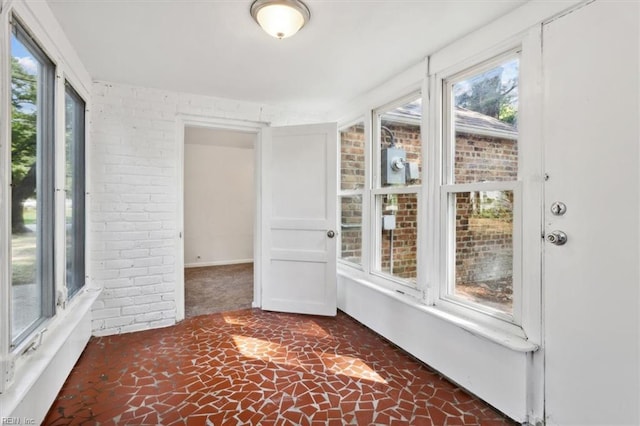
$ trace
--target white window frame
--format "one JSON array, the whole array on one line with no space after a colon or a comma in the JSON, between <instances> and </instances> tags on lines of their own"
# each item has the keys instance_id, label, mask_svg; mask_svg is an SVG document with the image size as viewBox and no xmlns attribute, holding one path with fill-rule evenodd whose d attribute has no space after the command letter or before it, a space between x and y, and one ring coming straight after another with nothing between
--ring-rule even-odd
<instances>
[{"instance_id":1,"label":"white window frame","mask_svg":"<svg viewBox=\"0 0 640 426\"><path fill-rule=\"evenodd\" d=\"M366 118L362 116L347 122L339 126L338 131L338 152L337 156L339 163L337 170L337 194L338 218L340 221L340 229L338 233L338 252L337 260L339 264L362 271L367 270L368 266L367 260L369 251L367 247L368 243L367 232L368 202L366 193L370 186L370 169L369 165L370 157L370 125L368 125ZM342 163L341 157L342 143L341 134L343 130L361 123L364 127L364 166L365 174L363 187L360 189L343 190L341 177ZM356 196L361 196L361 254L360 263L351 262L342 258L342 219L341 202L343 197L353 197Z\"/></svg>"},{"instance_id":2,"label":"white window frame","mask_svg":"<svg viewBox=\"0 0 640 426\"><path fill-rule=\"evenodd\" d=\"M362 267L357 267L346 262L338 262L342 274L394 293L412 303L422 305L433 314L466 328L484 330L489 335L508 346L510 341L532 341L534 346L541 341L541 314L542 292L541 288L542 212L542 129L541 29L536 26L465 59L447 58L446 65L440 61L435 66L427 58L425 78L403 90L406 95L387 103L379 102L382 106L366 108L364 114L370 118L365 121L365 172L367 185L363 202ZM453 188L444 178L444 158L446 151L444 122L445 82L457 75L474 74L519 52L519 88L518 181L480 183ZM514 281L519 280L514 289L513 315L464 303L446 297L446 282L449 251L446 239L446 200L451 192L494 190L514 190ZM421 135L423 166L421 188L379 188L379 152L376 117L377 112L391 109L416 99L422 93ZM416 192L418 197L417 286L412 286L386 274L375 270L379 228L376 206L376 195L392 193ZM340 129L360 120L341 121Z\"/></svg>"},{"instance_id":3,"label":"white window frame","mask_svg":"<svg viewBox=\"0 0 640 426\"><path fill-rule=\"evenodd\" d=\"M456 139L455 117L453 113L453 86L459 82L492 69L512 59L520 59L521 46L518 46L447 77L443 81L443 135L442 142L443 150L442 183L440 190L442 250L443 256L440 266L444 268L440 285L440 303L459 305L516 325L521 324L522 280L521 273L522 248L521 239L522 230L520 166L521 156L518 151L518 168L516 181L501 181L482 183L465 183L459 184L454 182L455 169L454 167ZM452 194L476 191L512 191L514 195L513 210L513 230L512 243L513 247L512 270L512 314L502 312L480 303L457 297L453 294L455 275L455 207L452 203ZM520 86L520 72L517 79Z\"/></svg>"},{"instance_id":4,"label":"white window frame","mask_svg":"<svg viewBox=\"0 0 640 426\"><path fill-rule=\"evenodd\" d=\"M4 191L2 210L5 214L0 229L3 241L0 245L0 251L6 267L0 268L5 285L1 286L2 301L0 305L0 366L4 369L0 373L0 395L4 395L7 388L35 377L30 372L27 378L14 374L22 370L34 360L28 355L41 346L50 346L53 335L64 329L57 326L65 317L64 313L81 305L81 309L86 309L88 299L95 300L100 292L92 292L89 298L76 296L71 300L66 300L65 268L64 183L64 150L65 146L64 105L65 81L81 90L76 92L85 102L84 126L82 130L85 146L84 161L87 162L89 117L87 100L89 95L81 76L76 75L67 63L60 58L60 54L51 44L45 33L35 20L30 9L20 3L6 9L0 17L2 30L0 52L3 57L3 68L7 77L0 85L5 98L4 106L0 111L3 118L2 137L3 141L10 141L12 124L10 99L11 93L10 42L14 25L19 25L19 29L51 64L52 82L47 89L52 100L48 108L52 112L47 124L51 134L47 146L47 159L51 164L47 180L50 196L47 215L51 215L48 232L52 241L47 248L46 261L51 264L48 280L44 285L43 302L47 308L37 323L18 336L12 336L10 324L12 306L11 285L11 238L10 191ZM0 162L5 166L0 177L3 185L9 186L11 174L10 143L0 153ZM84 222L86 227L86 216L87 194L85 189L82 202L85 212ZM75 294L88 294L86 285ZM84 239L84 256L86 259L86 233ZM86 172L81 178L87 186Z\"/></svg>"},{"instance_id":5,"label":"white window frame","mask_svg":"<svg viewBox=\"0 0 640 426\"><path fill-rule=\"evenodd\" d=\"M65 80L63 94L65 105L65 115L64 120L66 124L66 100L68 95L74 103L74 117L72 141L74 158L71 159L73 178L71 191L73 203L72 207L73 235L73 264L74 268L71 272L74 282L79 284L69 288L68 273L65 267L64 284L60 290L64 295L64 304L81 292L86 283L86 183L86 129L87 125L86 114L86 101L68 80ZM65 156L64 167L61 174L66 177L67 170L66 145L66 133L63 138L63 155ZM62 187L65 194L62 210L66 208L65 204L67 193L66 182L62 182ZM66 230L65 233L64 265L68 264L66 240ZM66 224L66 213L63 213L64 220Z\"/></svg>"},{"instance_id":6,"label":"white window frame","mask_svg":"<svg viewBox=\"0 0 640 426\"><path fill-rule=\"evenodd\" d=\"M91 333L90 320L91 307L101 293L101 287L91 286L91 280L87 279L87 286L75 297L67 303L54 303L53 314L19 344L12 346L9 320L11 313L10 287L11 277L9 268L11 231L9 210L10 158L11 112L9 96L11 92L10 69L10 45L11 21L18 20L54 64L54 136L51 148L54 154L54 230L54 247L52 257L54 268L52 302L64 300L64 213L62 198L64 159L64 96L59 95L63 93L65 80L71 82L87 102L85 122L86 160L91 157L88 127L90 120L91 79L82 64L62 38L52 36L61 34L60 28L46 5L40 2L10 2L4 2L0 12L0 52L3 78L0 82L0 91L4 99L0 104L0 138L2 142L0 152L0 181L3 189L0 193L0 209L3 213L0 228L0 257L5 264L0 269L2 280L0 287L0 376L0 403L7 415L32 406L38 408L33 414L43 419L47 409L38 406L38 401L55 397L56 383L61 386L73 360L78 358ZM90 195L85 192L85 205L90 204Z\"/></svg>"},{"instance_id":7,"label":"white window frame","mask_svg":"<svg viewBox=\"0 0 640 426\"><path fill-rule=\"evenodd\" d=\"M372 110L371 115L371 148L372 153L371 160L367 165L371 170L372 184L369 197L370 208L369 221L369 227L371 235L369 247L370 251L370 265L369 274L379 279L378 283L383 283L388 287L402 294L408 293L422 299L422 281L423 268L422 237L425 221L422 213L423 203L423 190L426 181L425 176L426 164L425 150L426 140L424 128L424 106L426 105L422 88L418 88L395 100ZM422 98L423 110L422 117L418 124L420 128L421 154L423 166L423 173L420 184L394 187L381 187L381 160L380 156L381 144L380 126L384 113L416 100ZM416 276L415 284L380 270L379 265L381 264L382 208L378 197L393 194L402 195L415 194L417 203Z\"/></svg>"},{"instance_id":8,"label":"white window frame","mask_svg":"<svg viewBox=\"0 0 640 426\"><path fill-rule=\"evenodd\" d=\"M542 77L540 69L540 32L537 28L514 37L454 65L429 74L428 84L432 99L430 106L430 166L434 179L430 182L429 199L435 204L428 221L428 231L439 235L429 259L427 304L467 321L525 339L539 341L541 330L540 324L541 316L541 219L542 179L541 175L542 151L540 142L541 132L541 102L540 95ZM449 117L449 82L481 73L519 54L519 93L518 180L514 181L452 185L447 178L451 176L453 164L449 161L452 147L450 137L454 123ZM513 278L514 282L513 305L513 316L473 303L461 303L459 299L448 297L448 275L452 259L448 239L450 232L446 219L448 212L447 205L450 193L480 190L514 190L513 228L514 260Z\"/></svg>"},{"instance_id":9,"label":"white window frame","mask_svg":"<svg viewBox=\"0 0 640 426\"><path fill-rule=\"evenodd\" d=\"M38 283L40 291L42 314L34 323L15 336L9 328L10 350L17 351L36 333L44 327L44 323L56 314L55 306L56 268L58 261L54 247L56 224L55 208L56 204L55 196L56 152L56 141L55 124L57 119L56 102L56 64L47 53L35 37L31 35L27 26L16 16L12 15L10 25L12 34L44 65L39 76L38 89L42 97L37 100L39 104L38 131L38 144L36 153L38 165L38 227L37 238L39 242L37 247ZM9 271L9 282L12 287L11 256L11 248L9 248L9 255L7 259ZM8 314L11 323L13 308L13 294L9 298ZM9 112L9 126L12 126L11 112ZM12 58L10 48L6 58Z\"/></svg>"},{"instance_id":10,"label":"white window frame","mask_svg":"<svg viewBox=\"0 0 640 426\"><path fill-rule=\"evenodd\" d=\"M457 184L442 185L440 198L442 235L441 248L444 258L440 265L444 268L440 291L440 302L453 304L465 308L471 309L517 325L521 323L522 280L521 271L522 252L521 248L522 220L521 206L522 202L522 184L518 181ZM479 191L510 191L514 193L513 210L513 232L512 236L513 258L512 281L513 297L512 314L506 313L477 302L466 300L451 293L454 288L455 274L455 208L452 195L459 193Z\"/></svg>"}]
</instances>

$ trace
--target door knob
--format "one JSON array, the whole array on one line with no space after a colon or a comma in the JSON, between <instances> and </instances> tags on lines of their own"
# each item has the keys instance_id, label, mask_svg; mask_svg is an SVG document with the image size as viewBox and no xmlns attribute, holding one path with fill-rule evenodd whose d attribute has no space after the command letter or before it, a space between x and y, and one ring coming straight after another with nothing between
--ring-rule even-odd
<instances>
[{"instance_id":1,"label":"door knob","mask_svg":"<svg viewBox=\"0 0 640 426\"><path fill-rule=\"evenodd\" d=\"M557 230L552 232L547 235L547 241L555 245L560 246L566 244L566 243L568 239L567 234L562 231Z\"/></svg>"},{"instance_id":2,"label":"door knob","mask_svg":"<svg viewBox=\"0 0 640 426\"><path fill-rule=\"evenodd\" d=\"M335 236L335 232L333 230L329 230L328 232L327 230L327 236L330 238L334 238Z\"/></svg>"}]
</instances>

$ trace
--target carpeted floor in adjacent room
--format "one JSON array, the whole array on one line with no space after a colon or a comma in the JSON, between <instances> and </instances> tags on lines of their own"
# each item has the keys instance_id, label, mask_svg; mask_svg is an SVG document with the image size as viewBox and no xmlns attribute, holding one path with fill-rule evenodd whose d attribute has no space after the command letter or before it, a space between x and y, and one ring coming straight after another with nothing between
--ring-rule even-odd
<instances>
[{"instance_id":1,"label":"carpeted floor in adjacent room","mask_svg":"<svg viewBox=\"0 0 640 426\"><path fill-rule=\"evenodd\" d=\"M185 314L187 318L200 315L250 308L253 300L253 263L188 268L185 269Z\"/></svg>"}]
</instances>

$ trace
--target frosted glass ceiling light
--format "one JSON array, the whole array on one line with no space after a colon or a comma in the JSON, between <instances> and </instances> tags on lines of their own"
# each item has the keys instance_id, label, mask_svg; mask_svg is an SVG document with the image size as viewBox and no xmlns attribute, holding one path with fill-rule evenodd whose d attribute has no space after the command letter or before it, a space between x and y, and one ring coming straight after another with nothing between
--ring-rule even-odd
<instances>
[{"instance_id":1,"label":"frosted glass ceiling light","mask_svg":"<svg viewBox=\"0 0 640 426\"><path fill-rule=\"evenodd\" d=\"M274 37L281 39L289 37L298 32L310 19L310 12L306 5L298 0L255 0L250 9L251 15L262 28L266 32Z\"/></svg>"}]
</instances>

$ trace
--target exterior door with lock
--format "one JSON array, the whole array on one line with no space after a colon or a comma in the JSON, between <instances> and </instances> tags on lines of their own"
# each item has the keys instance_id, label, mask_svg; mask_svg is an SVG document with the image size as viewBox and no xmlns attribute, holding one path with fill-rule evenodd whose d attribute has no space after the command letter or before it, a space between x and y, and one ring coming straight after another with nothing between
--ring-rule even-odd
<instances>
[{"instance_id":1,"label":"exterior door with lock","mask_svg":"<svg viewBox=\"0 0 640 426\"><path fill-rule=\"evenodd\" d=\"M544 119L545 219L544 269L545 402L546 425L593 425L640 424L640 322L639 318L640 284L640 210L639 93L640 11L638 2L618 2L596 1L544 25L543 30Z\"/></svg>"},{"instance_id":2,"label":"exterior door with lock","mask_svg":"<svg viewBox=\"0 0 640 426\"><path fill-rule=\"evenodd\" d=\"M263 249L261 307L266 310L331 316L336 315L337 308L336 291L336 235L337 213L336 209L337 173L337 127L335 123L298 126L265 128L262 133L262 215Z\"/></svg>"}]
</instances>

